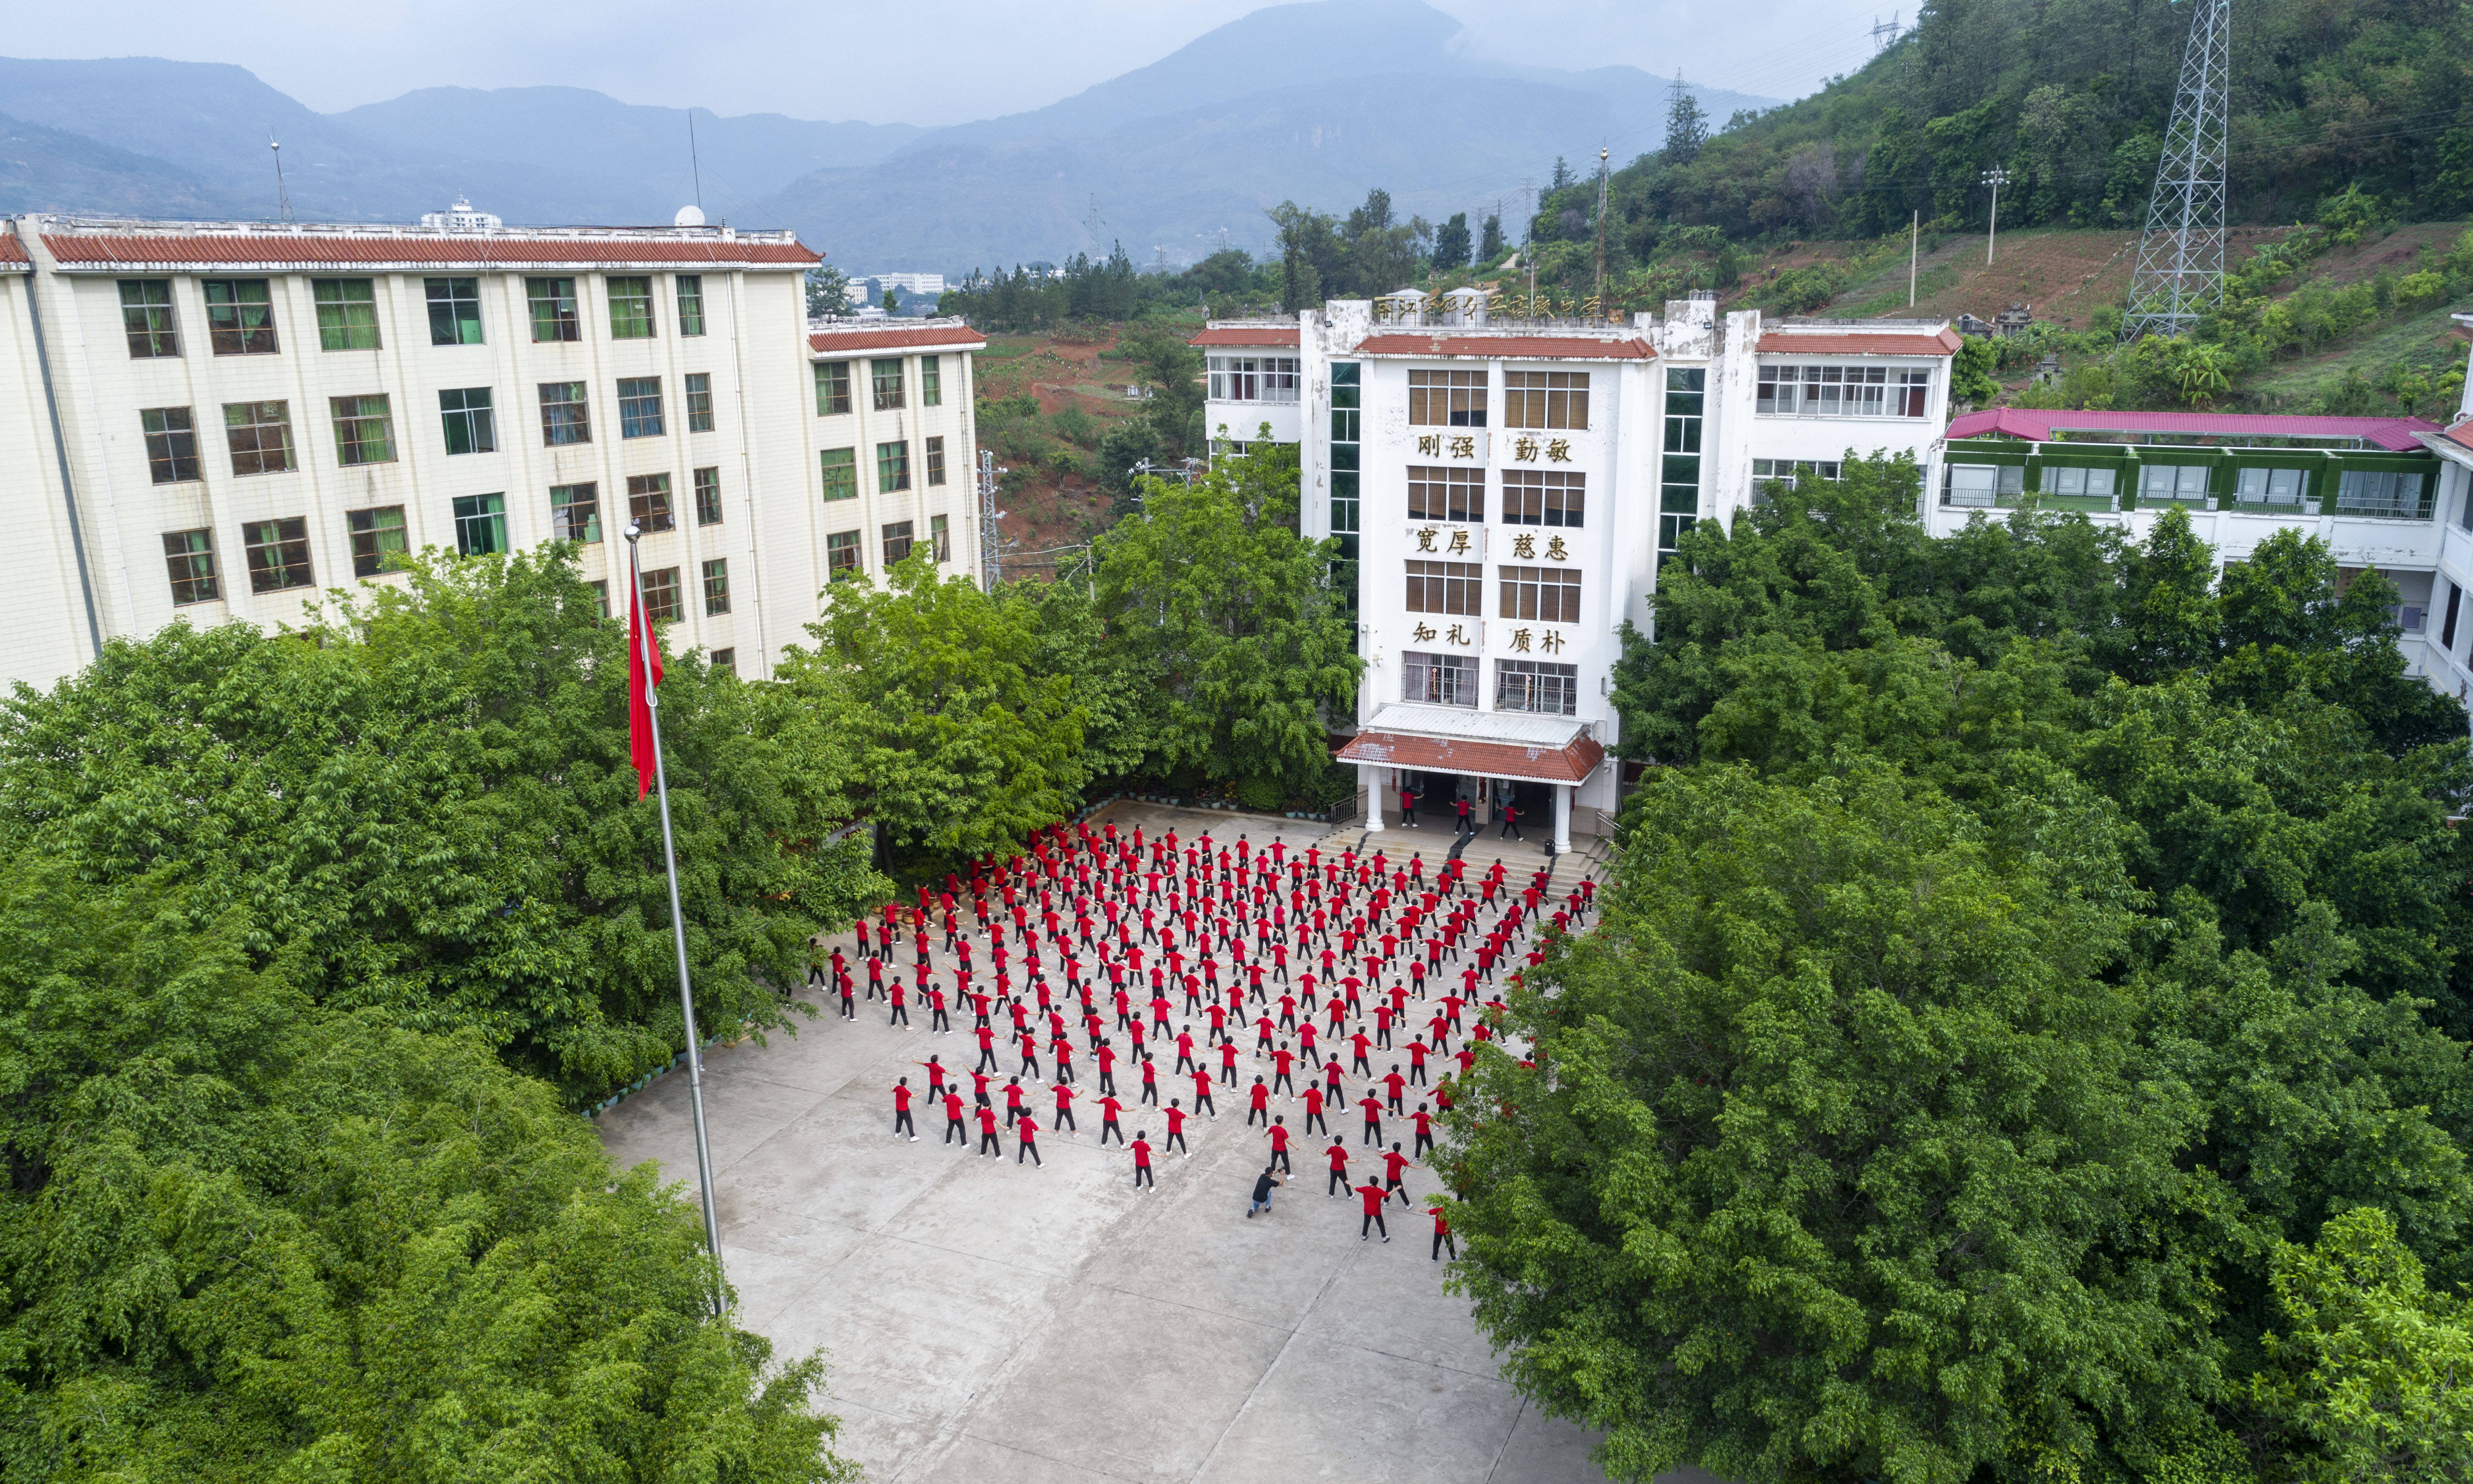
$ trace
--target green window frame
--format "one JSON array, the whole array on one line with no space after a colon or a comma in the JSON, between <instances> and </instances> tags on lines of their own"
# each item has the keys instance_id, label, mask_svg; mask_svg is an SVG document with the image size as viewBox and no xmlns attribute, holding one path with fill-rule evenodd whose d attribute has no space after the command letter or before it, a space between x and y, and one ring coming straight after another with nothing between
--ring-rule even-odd
<instances>
[{"instance_id":1,"label":"green window frame","mask_svg":"<svg viewBox=\"0 0 2473 1484\"><path fill-rule=\"evenodd\" d=\"M580 316L573 276L541 276L525 279L533 343L580 342Z\"/></svg>"},{"instance_id":2,"label":"green window frame","mask_svg":"<svg viewBox=\"0 0 2473 1484\"><path fill-rule=\"evenodd\" d=\"M731 604L727 559L710 559L703 562L701 566L705 613L708 616L727 615L731 610Z\"/></svg>"},{"instance_id":3,"label":"green window frame","mask_svg":"<svg viewBox=\"0 0 2473 1484\"><path fill-rule=\"evenodd\" d=\"M890 493L910 490L909 444L905 440L876 444L879 493Z\"/></svg>"},{"instance_id":4,"label":"green window frame","mask_svg":"<svg viewBox=\"0 0 2473 1484\"><path fill-rule=\"evenodd\" d=\"M680 275L675 278L678 308L679 333L683 338L703 336L706 332L702 275Z\"/></svg>"},{"instance_id":5,"label":"green window frame","mask_svg":"<svg viewBox=\"0 0 2473 1484\"><path fill-rule=\"evenodd\" d=\"M269 280L262 278L212 278L201 280L207 310L211 352L215 355L279 354L279 343L273 318Z\"/></svg>"},{"instance_id":6,"label":"green window frame","mask_svg":"<svg viewBox=\"0 0 2473 1484\"><path fill-rule=\"evenodd\" d=\"M477 277L430 277L423 280L432 346L477 345L484 344Z\"/></svg>"},{"instance_id":7,"label":"green window frame","mask_svg":"<svg viewBox=\"0 0 2473 1484\"><path fill-rule=\"evenodd\" d=\"M903 366L900 357L875 359L871 361L871 386L874 411L901 410L904 406Z\"/></svg>"},{"instance_id":8,"label":"green window frame","mask_svg":"<svg viewBox=\"0 0 2473 1484\"><path fill-rule=\"evenodd\" d=\"M650 275L605 275L605 287L608 296L611 336L613 340L654 339L657 332L653 281Z\"/></svg>"},{"instance_id":9,"label":"green window frame","mask_svg":"<svg viewBox=\"0 0 2473 1484\"><path fill-rule=\"evenodd\" d=\"M262 593L314 586L304 517L286 517L243 524L247 566L253 593Z\"/></svg>"},{"instance_id":10,"label":"green window frame","mask_svg":"<svg viewBox=\"0 0 2473 1484\"><path fill-rule=\"evenodd\" d=\"M454 497L453 508L458 554L465 557L502 553L509 549L503 492Z\"/></svg>"},{"instance_id":11,"label":"green window frame","mask_svg":"<svg viewBox=\"0 0 2473 1484\"><path fill-rule=\"evenodd\" d=\"M714 419L710 386L711 377L709 372L687 373L683 379L686 415L686 430L691 433L714 431Z\"/></svg>"},{"instance_id":12,"label":"green window frame","mask_svg":"<svg viewBox=\"0 0 2473 1484\"><path fill-rule=\"evenodd\" d=\"M700 527L723 524L724 513L721 494L719 467L701 467L692 470L693 495L697 523Z\"/></svg>"},{"instance_id":13,"label":"green window frame","mask_svg":"<svg viewBox=\"0 0 2473 1484\"><path fill-rule=\"evenodd\" d=\"M933 436L924 440L925 484L930 487L944 486L948 479L944 436Z\"/></svg>"},{"instance_id":14,"label":"green window frame","mask_svg":"<svg viewBox=\"0 0 2473 1484\"><path fill-rule=\"evenodd\" d=\"M664 436L665 422L660 378L656 376L619 378L616 385L622 440Z\"/></svg>"},{"instance_id":15,"label":"green window frame","mask_svg":"<svg viewBox=\"0 0 2473 1484\"><path fill-rule=\"evenodd\" d=\"M552 382L538 385L544 446L562 446L592 443L587 384L580 382Z\"/></svg>"},{"instance_id":16,"label":"green window frame","mask_svg":"<svg viewBox=\"0 0 2473 1484\"><path fill-rule=\"evenodd\" d=\"M1357 554L1361 516L1360 496L1360 369L1357 363L1334 362L1332 367L1331 458L1331 532L1340 542L1343 556L1354 561Z\"/></svg>"},{"instance_id":17,"label":"green window frame","mask_svg":"<svg viewBox=\"0 0 2473 1484\"><path fill-rule=\"evenodd\" d=\"M675 522L671 500L670 476L666 473L627 476L627 487L631 520L645 534L674 530Z\"/></svg>"},{"instance_id":18,"label":"green window frame","mask_svg":"<svg viewBox=\"0 0 2473 1484\"><path fill-rule=\"evenodd\" d=\"M683 616L678 566L649 570L642 573L642 590L647 617L654 622L675 621Z\"/></svg>"},{"instance_id":19,"label":"green window frame","mask_svg":"<svg viewBox=\"0 0 2473 1484\"><path fill-rule=\"evenodd\" d=\"M495 452L492 388L442 389L439 397L445 451L451 455Z\"/></svg>"},{"instance_id":20,"label":"green window frame","mask_svg":"<svg viewBox=\"0 0 2473 1484\"><path fill-rule=\"evenodd\" d=\"M330 397L330 414L335 435L338 464L348 467L395 462L396 455L392 430L390 398L387 394Z\"/></svg>"},{"instance_id":21,"label":"green window frame","mask_svg":"<svg viewBox=\"0 0 2473 1484\"><path fill-rule=\"evenodd\" d=\"M364 277L312 279L312 291L322 350L373 350L381 347L372 278Z\"/></svg>"},{"instance_id":22,"label":"green window frame","mask_svg":"<svg viewBox=\"0 0 2473 1484\"><path fill-rule=\"evenodd\" d=\"M597 483L587 482L551 487L552 539L582 544L595 544L603 540L598 513Z\"/></svg>"},{"instance_id":23,"label":"green window frame","mask_svg":"<svg viewBox=\"0 0 2473 1484\"><path fill-rule=\"evenodd\" d=\"M203 476L191 408L185 406L141 410L141 422L152 480L156 485L201 481Z\"/></svg>"},{"instance_id":24,"label":"green window frame","mask_svg":"<svg viewBox=\"0 0 2473 1484\"><path fill-rule=\"evenodd\" d=\"M1661 567L1677 555L1680 535L1695 526L1700 506L1701 439L1706 379L1706 368L1668 368L1667 375L1659 528L1656 562Z\"/></svg>"},{"instance_id":25,"label":"green window frame","mask_svg":"<svg viewBox=\"0 0 2473 1484\"><path fill-rule=\"evenodd\" d=\"M933 354L923 354L920 358L921 403L923 407L941 407L941 356Z\"/></svg>"},{"instance_id":26,"label":"green window frame","mask_svg":"<svg viewBox=\"0 0 2473 1484\"><path fill-rule=\"evenodd\" d=\"M816 362L814 368L817 414L821 417L847 414L852 411L852 394L850 361Z\"/></svg>"},{"instance_id":27,"label":"green window frame","mask_svg":"<svg viewBox=\"0 0 2473 1484\"><path fill-rule=\"evenodd\" d=\"M860 546L861 533L857 530L828 534L826 540L826 549L828 582L860 576Z\"/></svg>"},{"instance_id":28,"label":"green window frame","mask_svg":"<svg viewBox=\"0 0 2473 1484\"><path fill-rule=\"evenodd\" d=\"M122 279L117 286L130 355L133 359L180 357L180 350L171 282L167 279Z\"/></svg>"},{"instance_id":29,"label":"green window frame","mask_svg":"<svg viewBox=\"0 0 2473 1484\"><path fill-rule=\"evenodd\" d=\"M854 447L823 450L820 459L823 481L823 499L828 501L856 498L859 492L856 475Z\"/></svg>"},{"instance_id":30,"label":"green window frame","mask_svg":"<svg viewBox=\"0 0 2473 1484\"><path fill-rule=\"evenodd\" d=\"M210 528L165 532L162 538L174 605L180 606L218 600L220 592Z\"/></svg>"},{"instance_id":31,"label":"green window frame","mask_svg":"<svg viewBox=\"0 0 2473 1484\"><path fill-rule=\"evenodd\" d=\"M347 512L347 523L355 577L368 578L401 565L409 556L408 531L404 506L393 505Z\"/></svg>"},{"instance_id":32,"label":"green window frame","mask_svg":"<svg viewBox=\"0 0 2473 1484\"><path fill-rule=\"evenodd\" d=\"M274 400L225 404L224 414L228 444L235 477L290 471L296 467L287 401Z\"/></svg>"}]
</instances>

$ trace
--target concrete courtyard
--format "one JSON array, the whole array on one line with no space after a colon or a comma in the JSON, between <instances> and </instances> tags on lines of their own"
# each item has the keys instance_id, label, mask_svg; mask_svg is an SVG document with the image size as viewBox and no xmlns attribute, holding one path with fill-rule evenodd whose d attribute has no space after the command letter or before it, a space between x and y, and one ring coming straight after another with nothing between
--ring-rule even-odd
<instances>
[{"instance_id":1,"label":"concrete courtyard","mask_svg":"<svg viewBox=\"0 0 2473 1484\"><path fill-rule=\"evenodd\" d=\"M976 1058L968 1033L887 1026L882 1001L861 999L855 1023L828 1010L797 1033L709 1053L705 1083L726 1266L747 1325L772 1338L780 1356L828 1353L828 1407L845 1423L838 1448L878 1484L998 1480L1033 1484L1127 1480L1580 1481L1600 1479L1580 1428L1538 1414L1501 1376L1462 1301L1443 1292L1445 1264L1429 1261L1429 1217L1390 1206L1391 1243L1359 1242L1357 1200L1325 1197L1321 1140L1299 1140L1296 1177L1263 1218L1243 1215L1268 1145L1231 1095L1217 1119L1188 1123L1191 1157L1159 1160L1156 1193L1134 1190L1130 1156L1097 1148L1097 1110L1081 1105L1084 1133L1042 1132L1043 1167L1017 1163L1010 1136L1002 1162L938 1141L944 1118L921 1099L918 1141L892 1137L891 1085L933 1053L959 1071ZM675 1072L601 1118L604 1143L623 1165L654 1160L668 1178L694 1183L687 1077ZM1182 832L1230 831L1228 815L1175 818ZM1163 1141L1164 1121L1140 1108L1124 1124ZM1413 1196L1436 1188L1429 1171L1409 1171ZM1274 1100L1296 1129L1301 1106ZM1140 810L1156 830L1170 811ZM1031 1100L1046 1123L1044 1088Z\"/></svg>"}]
</instances>

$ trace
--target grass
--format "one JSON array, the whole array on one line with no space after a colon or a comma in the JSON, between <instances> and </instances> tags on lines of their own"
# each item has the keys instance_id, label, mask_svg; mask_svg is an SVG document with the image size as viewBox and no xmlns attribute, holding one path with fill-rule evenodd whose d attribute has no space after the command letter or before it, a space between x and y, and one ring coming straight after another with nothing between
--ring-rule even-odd
<instances>
[{"instance_id":1,"label":"grass","mask_svg":"<svg viewBox=\"0 0 2473 1484\"><path fill-rule=\"evenodd\" d=\"M2451 315L2463 307L2444 305L2363 330L2319 353L2274 366L2238 389L2244 402L2265 411L2309 411L2341 386L2349 369L2373 383L2391 367L2408 364L2436 371L2464 364L2466 345L2455 335ZM2431 408L2418 409L2426 417Z\"/></svg>"}]
</instances>

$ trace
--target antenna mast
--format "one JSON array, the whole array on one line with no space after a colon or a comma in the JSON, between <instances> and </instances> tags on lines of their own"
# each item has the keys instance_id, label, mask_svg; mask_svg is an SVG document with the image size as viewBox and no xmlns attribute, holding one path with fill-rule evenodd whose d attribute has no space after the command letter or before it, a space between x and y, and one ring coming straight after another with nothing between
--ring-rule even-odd
<instances>
[{"instance_id":1,"label":"antenna mast","mask_svg":"<svg viewBox=\"0 0 2473 1484\"><path fill-rule=\"evenodd\" d=\"M1605 297L1605 221L1608 199L1609 176L1609 149L1601 145L1600 156L1600 188L1597 211L1596 275L1596 297L1598 315L1608 318Z\"/></svg>"},{"instance_id":2,"label":"antenna mast","mask_svg":"<svg viewBox=\"0 0 2473 1484\"><path fill-rule=\"evenodd\" d=\"M983 589L992 594L1001 582L1000 539L996 505L997 472L993 449L981 448L979 456L978 483L979 487Z\"/></svg>"},{"instance_id":3,"label":"antenna mast","mask_svg":"<svg viewBox=\"0 0 2473 1484\"><path fill-rule=\"evenodd\" d=\"M278 220L288 224L294 220L280 159L280 145L270 132L270 149L273 154L278 183Z\"/></svg>"},{"instance_id":4,"label":"antenna mast","mask_svg":"<svg viewBox=\"0 0 2473 1484\"><path fill-rule=\"evenodd\" d=\"M687 121L689 126L690 139L691 165L694 180L695 201L700 213L701 204L700 160L697 148L693 113L691 107L687 111Z\"/></svg>"},{"instance_id":5,"label":"antenna mast","mask_svg":"<svg viewBox=\"0 0 2473 1484\"><path fill-rule=\"evenodd\" d=\"M2120 335L2125 344L2149 333L2172 339L2195 327L2201 316L2221 307L2228 198L2226 181L2230 0L2197 0L2173 115L2151 197Z\"/></svg>"}]
</instances>

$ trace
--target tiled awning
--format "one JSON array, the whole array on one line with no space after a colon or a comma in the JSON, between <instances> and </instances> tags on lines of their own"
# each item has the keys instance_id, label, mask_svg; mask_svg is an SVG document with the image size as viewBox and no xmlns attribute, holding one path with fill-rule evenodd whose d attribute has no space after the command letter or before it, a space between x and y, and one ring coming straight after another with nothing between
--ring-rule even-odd
<instances>
[{"instance_id":1,"label":"tiled awning","mask_svg":"<svg viewBox=\"0 0 2473 1484\"><path fill-rule=\"evenodd\" d=\"M1399 731L1364 730L1348 742L1335 755L1344 762L1558 784L1576 784L1590 776L1606 756L1603 746L1583 733L1561 746L1475 740Z\"/></svg>"}]
</instances>

